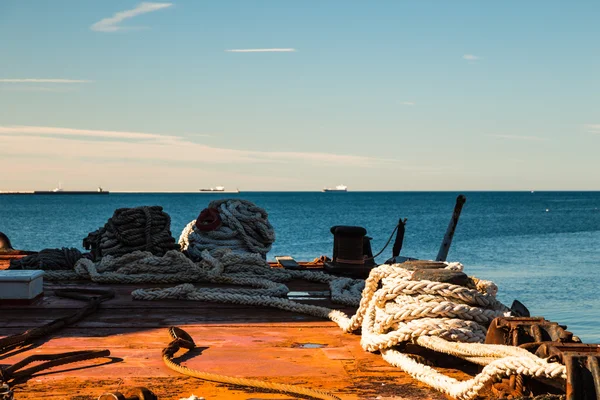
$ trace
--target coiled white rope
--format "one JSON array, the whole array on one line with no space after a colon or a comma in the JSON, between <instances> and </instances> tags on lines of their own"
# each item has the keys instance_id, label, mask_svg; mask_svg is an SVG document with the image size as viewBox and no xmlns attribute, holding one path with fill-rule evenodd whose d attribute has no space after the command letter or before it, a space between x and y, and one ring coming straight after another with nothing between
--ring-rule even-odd
<instances>
[{"instance_id":1,"label":"coiled white rope","mask_svg":"<svg viewBox=\"0 0 600 400\"><path fill-rule=\"evenodd\" d=\"M250 201L239 199L223 199L210 202L208 208L217 210L221 220L221 226L214 230L208 231L201 231L196 228L196 220L190 222L184 229L179 239L179 243L182 250L187 251L191 258L195 260L201 259L203 251L207 250L211 252L218 249L226 248L239 253L254 253L261 254L264 258L270 249L272 244L275 240L274 230L269 221L267 212Z\"/></svg>"},{"instance_id":2,"label":"coiled white rope","mask_svg":"<svg viewBox=\"0 0 600 400\"><path fill-rule=\"evenodd\" d=\"M227 249L219 249L210 254L206 249L202 254L202 261L195 263L179 251L169 251L162 257L155 256L148 252L137 251L117 258L106 256L96 263L88 259L79 259L73 271L47 271L44 278L49 281L89 280L97 283L110 284L134 284L157 283L161 284L186 283L175 287L162 290L160 298L187 298L206 301L223 302L231 301L243 304L242 300L235 300L235 296L263 297L275 299L273 304L264 304L272 307L288 294L289 289L284 283L294 279L302 279L329 285L332 299L338 303L352 306L358 304L365 281L346 278L339 278L317 271L272 269L259 254L239 254ZM252 288L195 288L193 283L209 283L248 286ZM135 299L148 300L159 298L146 293L154 292L150 289L140 290L132 292ZM317 316L326 318L330 310L326 308L327 312L318 312ZM299 312L308 312L301 309L293 309ZM251 304L258 305L254 299Z\"/></svg>"}]
</instances>

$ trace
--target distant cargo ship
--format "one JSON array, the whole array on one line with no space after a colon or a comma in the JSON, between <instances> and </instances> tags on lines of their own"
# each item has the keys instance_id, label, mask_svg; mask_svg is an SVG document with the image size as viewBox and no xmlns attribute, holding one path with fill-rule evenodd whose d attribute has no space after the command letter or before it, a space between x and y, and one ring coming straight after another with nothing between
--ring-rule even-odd
<instances>
[{"instance_id":1,"label":"distant cargo ship","mask_svg":"<svg viewBox=\"0 0 600 400\"><path fill-rule=\"evenodd\" d=\"M54 189L50 191L0 191L0 195L106 195L111 192L104 190L101 186L95 191L69 191L63 190L59 182L59 187Z\"/></svg>"},{"instance_id":2,"label":"distant cargo ship","mask_svg":"<svg viewBox=\"0 0 600 400\"><path fill-rule=\"evenodd\" d=\"M343 185L338 185L334 188L325 188L321 191L326 192L347 192L347 186Z\"/></svg>"},{"instance_id":3,"label":"distant cargo ship","mask_svg":"<svg viewBox=\"0 0 600 400\"><path fill-rule=\"evenodd\" d=\"M203 188L198 190L202 193L239 193L239 189L233 190L225 190L225 186L217 186L213 188Z\"/></svg>"}]
</instances>

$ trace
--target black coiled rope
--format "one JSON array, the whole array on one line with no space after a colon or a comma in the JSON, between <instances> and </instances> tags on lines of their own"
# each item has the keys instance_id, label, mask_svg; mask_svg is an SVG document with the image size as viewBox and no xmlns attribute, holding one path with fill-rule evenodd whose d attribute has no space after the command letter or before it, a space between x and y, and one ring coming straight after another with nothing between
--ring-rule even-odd
<instances>
[{"instance_id":1,"label":"black coiled rope","mask_svg":"<svg viewBox=\"0 0 600 400\"><path fill-rule=\"evenodd\" d=\"M162 206L145 206L143 207L117 209L104 227L89 234L83 241L83 246L91 252L92 259L96 261L104 256L108 255L119 257L134 251L148 251L157 256L163 256L168 250L179 250L179 246L172 236L170 229L171 220L169 215L163 211Z\"/></svg>"},{"instance_id":2,"label":"black coiled rope","mask_svg":"<svg viewBox=\"0 0 600 400\"><path fill-rule=\"evenodd\" d=\"M90 256L87 254L82 254L78 249L72 248L62 248L60 249L44 249L37 253L29 255L20 259L11 260L9 269L36 270L34 269L53 270L69 270L73 269L77 261L83 257Z\"/></svg>"}]
</instances>

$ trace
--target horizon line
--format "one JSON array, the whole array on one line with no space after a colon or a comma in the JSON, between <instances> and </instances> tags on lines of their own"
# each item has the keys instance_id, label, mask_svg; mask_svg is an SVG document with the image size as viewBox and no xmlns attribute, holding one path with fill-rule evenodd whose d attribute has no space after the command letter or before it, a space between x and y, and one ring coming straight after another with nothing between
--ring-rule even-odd
<instances>
[{"instance_id":1,"label":"horizon line","mask_svg":"<svg viewBox=\"0 0 600 400\"><path fill-rule=\"evenodd\" d=\"M107 193L120 194L200 194L205 195L209 194L216 195L223 195L249 193L340 193L415 193L474 193L493 192L502 193L529 193L534 194L537 192L547 193L552 192L600 192L600 189L563 189L523 190L493 189L471 189L467 190L355 190L343 192L324 192L321 190L245 190L237 192L226 192L188 191L161 191L163 190L151 191L103 190ZM31 194L35 192L34 190L0 190L0 194ZM97 192L91 190L79 189L65 190L63 194L70 192L74 192L89 191L91 195Z\"/></svg>"}]
</instances>

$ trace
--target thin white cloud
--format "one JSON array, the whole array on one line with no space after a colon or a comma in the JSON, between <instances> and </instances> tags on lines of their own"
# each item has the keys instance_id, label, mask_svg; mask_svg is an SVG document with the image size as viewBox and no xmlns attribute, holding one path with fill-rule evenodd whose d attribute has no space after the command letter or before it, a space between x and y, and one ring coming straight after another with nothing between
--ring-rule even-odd
<instances>
[{"instance_id":1,"label":"thin white cloud","mask_svg":"<svg viewBox=\"0 0 600 400\"><path fill-rule=\"evenodd\" d=\"M475 61L481 59L481 58L482 57L471 54L466 54L461 57L464 59L470 61Z\"/></svg>"},{"instance_id":2,"label":"thin white cloud","mask_svg":"<svg viewBox=\"0 0 600 400\"><path fill-rule=\"evenodd\" d=\"M0 91L21 92L48 92L61 93L74 92L79 90L71 86L53 87L36 86L38 85L31 86L27 85L26 86L20 85L5 85L0 87Z\"/></svg>"},{"instance_id":3,"label":"thin white cloud","mask_svg":"<svg viewBox=\"0 0 600 400\"><path fill-rule=\"evenodd\" d=\"M210 146L190 141L182 137L138 132L78 129L34 126L0 126L0 147L4 154L48 156L53 157L73 156L97 159L111 159L150 160L172 162L233 163L276 163L307 162L319 165L336 165L367 167L399 162L397 160L383 159L372 157L319 152L298 152L241 150ZM108 139L101 141L88 139L92 137ZM62 136L72 136L67 138Z\"/></svg>"},{"instance_id":4,"label":"thin white cloud","mask_svg":"<svg viewBox=\"0 0 600 400\"><path fill-rule=\"evenodd\" d=\"M529 136L511 135L495 134L491 134L493 135L488 135L488 136L500 139L514 140L529 141L544 141L548 140L547 138L535 136Z\"/></svg>"},{"instance_id":5,"label":"thin white cloud","mask_svg":"<svg viewBox=\"0 0 600 400\"><path fill-rule=\"evenodd\" d=\"M133 9L115 13L112 17L105 18L91 25L90 29L94 31L105 32L113 32L132 29L134 28L118 26L119 24L125 20L147 13L170 7L174 4L170 3L165 3L143 2Z\"/></svg>"},{"instance_id":6,"label":"thin white cloud","mask_svg":"<svg viewBox=\"0 0 600 400\"><path fill-rule=\"evenodd\" d=\"M587 132L592 133L596 133L600 134L600 124L587 124L583 126L585 128Z\"/></svg>"},{"instance_id":7,"label":"thin white cloud","mask_svg":"<svg viewBox=\"0 0 600 400\"><path fill-rule=\"evenodd\" d=\"M98 137L122 139L154 140L165 141L173 141L181 139L176 136L123 131L94 130L53 127L27 126L18 125L4 126L0 126L0 134L43 135L61 135L87 137Z\"/></svg>"},{"instance_id":8,"label":"thin white cloud","mask_svg":"<svg viewBox=\"0 0 600 400\"><path fill-rule=\"evenodd\" d=\"M400 103L402 104L401 105L409 106L413 106L417 103L410 101L404 101Z\"/></svg>"},{"instance_id":9,"label":"thin white cloud","mask_svg":"<svg viewBox=\"0 0 600 400\"><path fill-rule=\"evenodd\" d=\"M89 83L94 82L90 80L70 79L56 79L34 78L24 78L16 79L0 78L0 83L43 83L70 84L85 83Z\"/></svg>"},{"instance_id":10,"label":"thin white cloud","mask_svg":"<svg viewBox=\"0 0 600 400\"><path fill-rule=\"evenodd\" d=\"M227 52L240 53L244 53L265 52L296 52L297 50L293 48L258 48L254 49L232 49L224 50Z\"/></svg>"}]
</instances>

